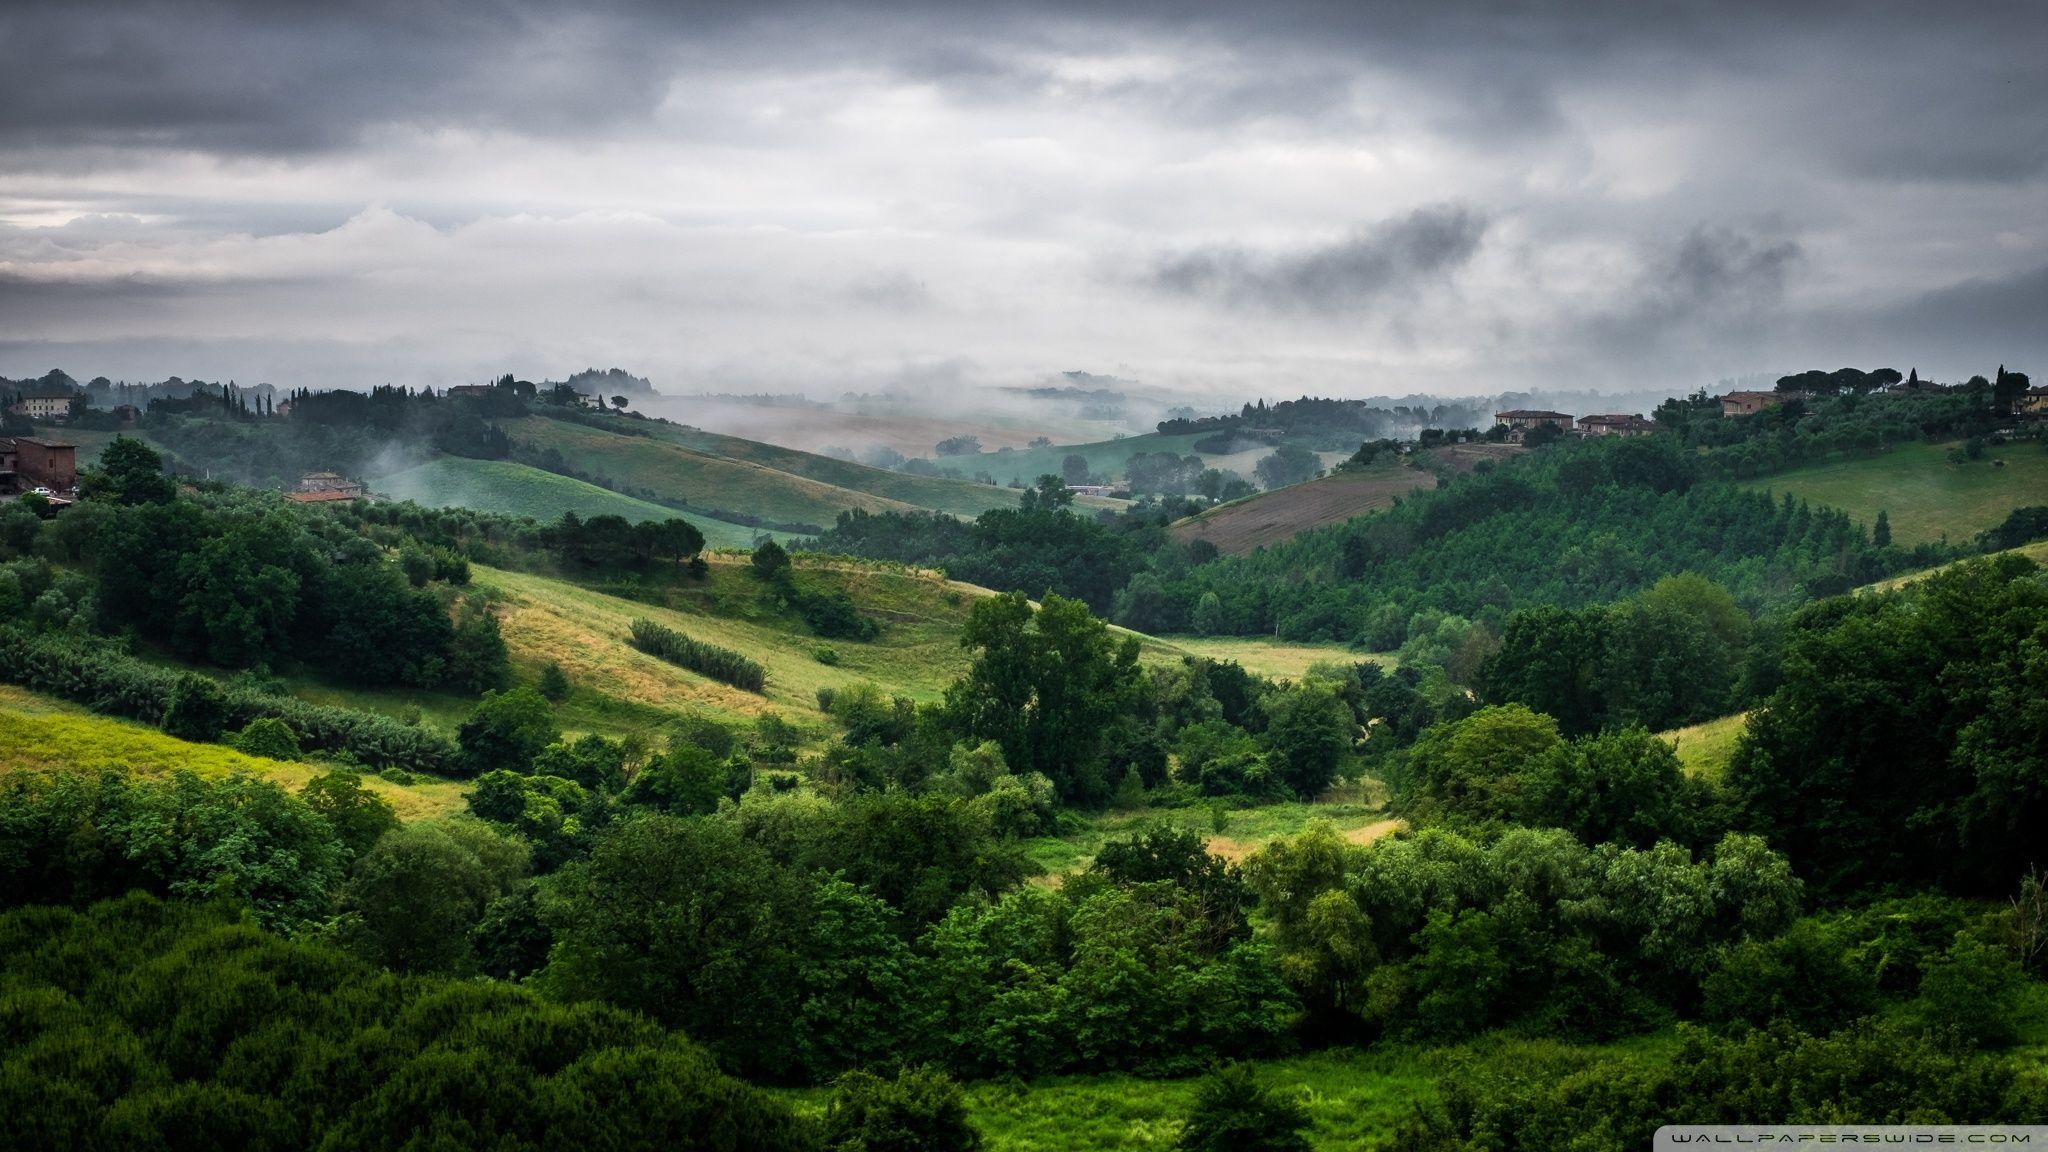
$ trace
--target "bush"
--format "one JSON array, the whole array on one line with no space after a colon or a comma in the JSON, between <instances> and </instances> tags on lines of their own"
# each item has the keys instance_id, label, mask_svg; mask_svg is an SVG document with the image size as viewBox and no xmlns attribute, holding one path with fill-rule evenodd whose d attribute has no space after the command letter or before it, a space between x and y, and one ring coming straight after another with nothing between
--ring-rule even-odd
<instances>
[{"instance_id":1,"label":"bush","mask_svg":"<svg viewBox=\"0 0 2048 1152\"><path fill-rule=\"evenodd\" d=\"M558 662L551 662L543 668L536 687L542 696L552 702L560 702L568 696L571 686L566 674Z\"/></svg>"},{"instance_id":2,"label":"bush","mask_svg":"<svg viewBox=\"0 0 2048 1152\"><path fill-rule=\"evenodd\" d=\"M159 725L166 734L185 740L197 742L215 742L229 725L229 711L226 696L218 682L203 676L187 674L178 678L172 690Z\"/></svg>"},{"instance_id":3,"label":"bush","mask_svg":"<svg viewBox=\"0 0 2048 1152\"><path fill-rule=\"evenodd\" d=\"M260 717L249 722L241 731L230 738L229 743L238 750L250 755L288 761L299 759L302 753L296 734L282 721L269 717Z\"/></svg>"},{"instance_id":4,"label":"bush","mask_svg":"<svg viewBox=\"0 0 2048 1152\"><path fill-rule=\"evenodd\" d=\"M981 1135L968 1121L963 1094L958 1085L942 1072L921 1068L906 1068L892 1081L865 1071L848 1072L837 1079L824 1123L827 1146L833 1152L970 1152L981 1147Z\"/></svg>"},{"instance_id":5,"label":"bush","mask_svg":"<svg viewBox=\"0 0 2048 1152\"><path fill-rule=\"evenodd\" d=\"M1309 1152L1312 1146L1303 1132L1312 1122L1304 1106L1258 1084L1255 1069L1247 1064L1233 1064L1208 1077L1197 1090L1195 1104L1177 1146L1183 1152Z\"/></svg>"},{"instance_id":6,"label":"bush","mask_svg":"<svg viewBox=\"0 0 2048 1152\"><path fill-rule=\"evenodd\" d=\"M816 649L814 653L814 659L819 663L826 666L838 666L841 662L840 654L834 649L828 646ZM819 690L820 706L822 711L830 711L830 689L822 686Z\"/></svg>"},{"instance_id":7,"label":"bush","mask_svg":"<svg viewBox=\"0 0 2048 1152\"><path fill-rule=\"evenodd\" d=\"M639 619L632 621L630 641L635 648L650 655L745 690L761 692L765 686L766 670L759 663L735 651L699 641L650 620Z\"/></svg>"}]
</instances>

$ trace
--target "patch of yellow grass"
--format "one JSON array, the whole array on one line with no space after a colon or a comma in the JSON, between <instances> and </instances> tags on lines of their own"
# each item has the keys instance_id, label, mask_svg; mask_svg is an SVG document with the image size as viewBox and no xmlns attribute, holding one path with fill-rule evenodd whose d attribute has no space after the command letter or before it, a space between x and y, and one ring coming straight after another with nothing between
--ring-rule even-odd
<instances>
[{"instance_id":1,"label":"patch of yellow grass","mask_svg":"<svg viewBox=\"0 0 2048 1152\"><path fill-rule=\"evenodd\" d=\"M183 769L208 778L239 773L266 779L295 791L326 770L325 764L281 761L246 755L223 745L185 742L135 722L91 715L80 709L12 688L0 689L0 774L25 771L99 773L105 770L155 776ZM411 820L451 814L463 808L462 785L442 781L404 786L373 776L365 776L365 786L392 803L401 819Z\"/></svg>"},{"instance_id":2,"label":"patch of yellow grass","mask_svg":"<svg viewBox=\"0 0 2048 1152\"><path fill-rule=\"evenodd\" d=\"M679 594L665 607L608 595L538 576L477 566L472 580L503 593L507 603L500 622L513 661L524 666L558 661L572 680L623 700L671 711L699 708L736 718L752 718L771 711L823 722L816 700L819 687L843 688L866 681L923 701L934 701L969 665L971 655L958 646L958 625L979 590L953 584L933 574L835 563L799 564L800 573L827 573L885 626L874 643L819 639L794 621L743 619L739 608L720 602L721 585L747 579L744 557L713 556L710 587ZM643 617L751 657L768 669L765 693L745 692L642 653L628 643L631 620ZM823 646L838 652L840 664L827 666L815 658Z\"/></svg>"},{"instance_id":3,"label":"patch of yellow grass","mask_svg":"<svg viewBox=\"0 0 2048 1152\"><path fill-rule=\"evenodd\" d=\"M1688 773L1711 779L1719 779L1725 770L1746 727L1747 712L1734 715L1663 733L1661 737L1674 745L1680 763Z\"/></svg>"},{"instance_id":4,"label":"patch of yellow grass","mask_svg":"<svg viewBox=\"0 0 2048 1152\"><path fill-rule=\"evenodd\" d=\"M1258 637L1215 637L1170 636L1161 638L1162 643L1186 653L1223 661L1235 661L1251 672L1275 678L1300 679L1314 664L1327 662L1348 663L1371 662L1390 667L1396 662L1393 656L1359 651L1339 643L1290 642Z\"/></svg>"}]
</instances>

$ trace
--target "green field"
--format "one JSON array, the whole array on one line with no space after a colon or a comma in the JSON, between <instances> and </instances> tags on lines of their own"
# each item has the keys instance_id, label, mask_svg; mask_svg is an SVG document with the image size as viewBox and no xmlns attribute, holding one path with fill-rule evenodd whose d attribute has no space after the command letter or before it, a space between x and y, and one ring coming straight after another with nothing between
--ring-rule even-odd
<instances>
[{"instance_id":1,"label":"green field","mask_svg":"<svg viewBox=\"0 0 2048 1152\"><path fill-rule=\"evenodd\" d=\"M155 728L131 721L88 714L85 709L8 686L0 686L0 774L24 771L113 772L155 775L181 769L209 777L239 773L268 779L295 790L327 769L320 763L279 761L243 754L220 744L191 743L165 735ZM365 785L391 802L402 818L415 819L448 814L462 809L461 785L438 780L402 786L375 776L365 776Z\"/></svg>"},{"instance_id":2,"label":"green field","mask_svg":"<svg viewBox=\"0 0 2048 1152\"><path fill-rule=\"evenodd\" d=\"M970 518L990 509L1015 507L1019 498L1016 491L980 483L944 478L914 476L775 445L671 424L645 424L657 438L692 450L760 466L845 489Z\"/></svg>"},{"instance_id":3,"label":"green field","mask_svg":"<svg viewBox=\"0 0 2048 1152\"><path fill-rule=\"evenodd\" d=\"M1725 770L1746 727L1746 712L1659 734L1662 738L1674 744L1681 765L1690 774L1718 780Z\"/></svg>"},{"instance_id":4,"label":"green field","mask_svg":"<svg viewBox=\"0 0 2048 1152\"><path fill-rule=\"evenodd\" d=\"M579 472L606 477L628 490L650 490L664 500L707 508L737 510L773 521L830 526L842 510L861 509L872 512L913 510L917 505L813 480L759 464L709 454L651 436L632 436L539 416L504 421L502 427L513 440L539 450L555 449Z\"/></svg>"},{"instance_id":5,"label":"green field","mask_svg":"<svg viewBox=\"0 0 2048 1152\"><path fill-rule=\"evenodd\" d=\"M985 1152L1086 1152L1173 1149L1199 1083L1196 1079L1147 1079L1126 1075L1055 1077L1032 1081L980 1081L965 1085L970 1120L983 1131ZM1433 1090L1432 1054L1407 1046L1383 1045L1370 1050L1338 1049L1258 1063L1262 1083L1301 1099L1314 1122L1310 1137L1317 1150L1355 1150L1390 1131ZM821 1114L830 1093L821 1088L781 1092L802 1111Z\"/></svg>"},{"instance_id":6,"label":"green field","mask_svg":"<svg viewBox=\"0 0 2048 1152\"><path fill-rule=\"evenodd\" d=\"M969 654L958 646L958 629L973 598L987 593L928 574L798 556L798 584L845 588L884 627L875 641L819 640L800 621L768 605L761 586L744 560L713 556L710 576L704 583L655 589L645 594L657 603L594 591L536 575L476 567L473 582L504 594L501 625L515 667L528 671L557 660L575 683L627 704L664 712L705 711L730 719L750 719L772 710L799 724L825 725L816 697L818 687L843 688L865 680L924 702L936 701L969 664ZM733 688L639 652L625 641L632 619L643 616L701 640L743 652L768 668L768 685L763 695ZM840 663L831 667L816 660L817 649L828 646L838 653Z\"/></svg>"},{"instance_id":7,"label":"green field","mask_svg":"<svg viewBox=\"0 0 2048 1152\"><path fill-rule=\"evenodd\" d=\"M1369 662L1391 667L1396 662L1392 656L1361 651L1336 642L1291 642L1259 637L1239 637L1170 635L1160 638L1162 642L1190 654L1238 663L1251 672L1274 678L1299 678L1318 662L1348 664Z\"/></svg>"},{"instance_id":8,"label":"green field","mask_svg":"<svg viewBox=\"0 0 2048 1152\"><path fill-rule=\"evenodd\" d=\"M570 510L581 516L618 515L635 522L683 517L703 531L708 547L751 547L760 531L695 513L688 513L616 493L593 484L518 463L445 457L372 480L372 490L398 500L410 500L429 507L461 507L483 512L529 517L542 522L554 521ZM787 540L788 533L770 533Z\"/></svg>"},{"instance_id":9,"label":"green field","mask_svg":"<svg viewBox=\"0 0 2048 1152\"><path fill-rule=\"evenodd\" d=\"M1987 449L1981 461L1953 464L1947 456L1955 444L1914 444L1896 448L1879 455L1801 468L1749 483L1748 487L1787 494L1844 511L1868 527L1881 509L1888 514L1895 542L1907 546L1946 540L1959 544L2002 522L2011 508L2048 504L2048 453L2040 443L2018 443Z\"/></svg>"},{"instance_id":10,"label":"green field","mask_svg":"<svg viewBox=\"0 0 2048 1152\"><path fill-rule=\"evenodd\" d=\"M1942 571L1964 561L1957 561L1930 568L1902 574L1859 588L1858 592L1889 591ZM2016 547L1987 554L1992 556L2013 555L2023 556L2042 566L2048 566L2048 539Z\"/></svg>"}]
</instances>

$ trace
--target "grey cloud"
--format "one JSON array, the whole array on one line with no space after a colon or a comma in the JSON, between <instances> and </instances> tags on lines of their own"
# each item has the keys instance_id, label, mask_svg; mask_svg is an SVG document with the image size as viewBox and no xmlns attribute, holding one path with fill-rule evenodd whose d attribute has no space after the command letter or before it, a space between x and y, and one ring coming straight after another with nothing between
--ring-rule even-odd
<instances>
[{"instance_id":1,"label":"grey cloud","mask_svg":"<svg viewBox=\"0 0 2048 1152\"><path fill-rule=\"evenodd\" d=\"M1407 216L1365 228L1336 243L1299 252L1267 253L1232 247L1208 249L1167 257L1147 277L1152 287L1168 294L1211 298L1235 305L1248 304L1270 308L1333 311L1355 308L1391 293L1439 281L1467 263L1478 251L1488 224L1483 216L1464 206L1442 205L1418 209Z\"/></svg>"}]
</instances>

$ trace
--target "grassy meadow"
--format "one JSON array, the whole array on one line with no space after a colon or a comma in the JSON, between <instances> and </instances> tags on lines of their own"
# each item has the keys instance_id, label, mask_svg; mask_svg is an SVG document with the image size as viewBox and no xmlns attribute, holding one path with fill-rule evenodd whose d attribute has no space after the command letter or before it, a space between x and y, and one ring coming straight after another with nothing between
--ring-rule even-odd
<instances>
[{"instance_id":1,"label":"grassy meadow","mask_svg":"<svg viewBox=\"0 0 2048 1152\"><path fill-rule=\"evenodd\" d=\"M1943 540L1959 544L2000 523L2014 507L2048 504L2048 453L2040 443L2018 443L1987 449L1982 460L1951 464L1947 455L1957 444L1907 444L1879 455L1800 468L1752 482L1747 486L1842 509L1867 527L1881 510L1887 512L1895 542L1906 546Z\"/></svg>"},{"instance_id":2,"label":"grassy meadow","mask_svg":"<svg viewBox=\"0 0 2048 1152\"><path fill-rule=\"evenodd\" d=\"M1722 776L1735 751L1736 745L1746 728L1746 712L1733 715L1662 733L1660 737L1674 744L1680 764L1690 774L1716 780Z\"/></svg>"},{"instance_id":3,"label":"grassy meadow","mask_svg":"<svg viewBox=\"0 0 2048 1152\"><path fill-rule=\"evenodd\" d=\"M1271 638L1170 635L1159 638L1161 642L1186 653L1224 661L1234 661L1253 673L1279 678L1298 679L1314 664L1331 662L1347 664L1369 662L1391 667L1395 662L1394 656L1362 651L1337 642L1291 642Z\"/></svg>"},{"instance_id":4,"label":"grassy meadow","mask_svg":"<svg viewBox=\"0 0 2048 1152\"><path fill-rule=\"evenodd\" d=\"M474 568L473 582L502 594L501 625L516 670L529 675L551 660L561 663L572 683L629 705L664 712L698 708L728 719L749 720L772 710L797 723L824 724L815 698L819 687L843 688L864 680L929 703L969 666L969 654L958 646L958 629L973 598L986 593L932 574L799 556L795 565L799 585L845 588L883 628L874 642L819 639L796 618L772 604L743 556L711 556L711 576L700 584L591 591L544 577L483 567ZM648 618L701 640L744 652L768 668L768 685L763 695L734 688L634 650L625 639L632 619ZM836 666L819 662L817 653L828 646L839 656Z\"/></svg>"},{"instance_id":5,"label":"grassy meadow","mask_svg":"<svg viewBox=\"0 0 2048 1152\"><path fill-rule=\"evenodd\" d=\"M445 457L372 480L372 490L396 500L408 500L430 507L458 507L549 522L571 511L582 517L617 515L634 522L680 518L690 521L704 533L708 547L751 547L760 530L618 494L593 484L518 463ZM786 540L788 533L769 533Z\"/></svg>"},{"instance_id":6,"label":"grassy meadow","mask_svg":"<svg viewBox=\"0 0 2048 1152\"><path fill-rule=\"evenodd\" d=\"M829 526L841 511L863 509L868 511L909 510L917 505L802 477L760 464L710 454L652 436L632 436L544 417L526 417L501 423L511 439L540 450L555 449L578 471L608 478L630 489L651 491L664 500L708 508L741 510L771 521Z\"/></svg>"},{"instance_id":7,"label":"grassy meadow","mask_svg":"<svg viewBox=\"0 0 2048 1152\"><path fill-rule=\"evenodd\" d=\"M890 471L803 451L677 425L646 424L656 438L696 451L765 467L818 482L916 506L970 518L990 509L1015 507L1019 494L1007 488L948 478L924 477Z\"/></svg>"},{"instance_id":8,"label":"grassy meadow","mask_svg":"<svg viewBox=\"0 0 2048 1152\"><path fill-rule=\"evenodd\" d=\"M8 686L0 686L0 775L22 771L113 772L159 775L182 769L206 778L242 773L267 779L295 791L326 769L318 762L281 761L246 755L220 744L192 743L173 738L152 727L131 721L93 715L80 708ZM439 780L401 786L376 776L364 776L366 786L392 803L401 818L410 820L450 814L462 810L461 785Z\"/></svg>"}]
</instances>

